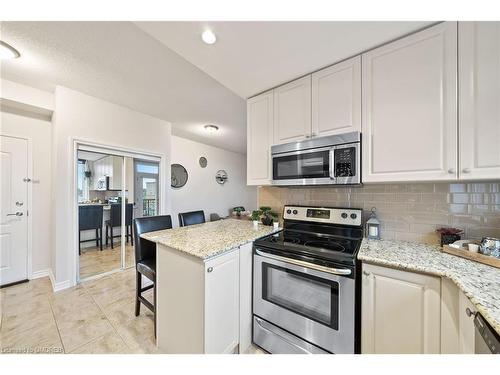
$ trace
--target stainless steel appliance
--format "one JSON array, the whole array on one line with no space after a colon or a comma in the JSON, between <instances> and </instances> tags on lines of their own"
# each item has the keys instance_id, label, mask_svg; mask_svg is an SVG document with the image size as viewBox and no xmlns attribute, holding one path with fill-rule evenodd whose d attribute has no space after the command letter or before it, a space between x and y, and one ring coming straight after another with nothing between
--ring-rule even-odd
<instances>
[{"instance_id":1,"label":"stainless steel appliance","mask_svg":"<svg viewBox=\"0 0 500 375\"><path fill-rule=\"evenodd\" d=\"M97 179L96 190L100 191L104 191L109 190L109 176L104 176Z\"/></svg>"},{"instance_id":2,"label":"stainless steel appliance","mask_svg":"<svg viewBox=\"0 0 500 375\"><path fill-rule=\"evenodd\" d=\"M500 354L500 337L494 329L484 318L480 313L475 313L474 321L475 329L475 354Z\"/></svg>"},{"instance_id":3,"label":"stainless steel appliance","mask_svg":"<svg viewBox=\"0 0 500 375\"><path fill-rule=\"evenodd\" d=\"M356 258L362 238L362 210L349 208L336 208L284 206L284 230L254 241L253 258L254 265L253 276L253 342L270 353L360 353L359 329L359 306L360 286L358 281L359 265Z\"/></svg>"},{"instance_id":4,"label":"stainless steel appliance","mask_svg":"<svg viewBox=\"0 0 500 375\"><path fill-rule=\"evenodd\" d=\"M272 162L272 183L276 185L292 185L361 184L361 134L357 131L343 134L316 138L304 141L271 146Z\"/></svg>"}]
</instances>

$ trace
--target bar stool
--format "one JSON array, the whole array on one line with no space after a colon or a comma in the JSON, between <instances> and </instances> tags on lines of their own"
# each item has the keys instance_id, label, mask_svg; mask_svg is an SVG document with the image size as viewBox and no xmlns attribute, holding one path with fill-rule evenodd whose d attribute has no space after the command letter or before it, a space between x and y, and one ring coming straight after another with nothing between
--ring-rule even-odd
<instances>
[{"instance_id":1,"label":"bar stool","mask_svg":"<svg viewBox=\"0 0 500 375\"><path fill-rule=\"evenodd\" d=\"M204 211L200 210L201 211L196 211L181 213L178 214L179 220L179 226L184 227L182 226L186 226L198 224L205 223L205 218Z\"/></svg>"},{"instance_id":2,"label":"bar stool","mask_svg":"<svg viewBox=\"0 0 500 375\"><path fill-rule=\"evenodd\" d=\"M135 252L136 272L136 293L135 316L140 315L140 304L142 303L150 310L154 313L154 333L156 337L156 250L156 244L140 237L141 234L154 231L172 228L172 223L170 215L164 215L160 216L153 216L134 219ZM154 287L154 299L152 304L141 294ZM142 275L151 280L153 284L142 288Z\"/></svg>"},{"instance_id":3,"label":"bar stool","mask_svg":"<svg viewBox=\"0 0 500 375\"><path fill-rule=\"evenodd\" d=\"M113 228L116 227L121 227L121 203L110 204L110 219L105 221L106 229L106 246L108 246L108 239L111 239L111 247L113 250L114 246L113 239L116 237L120 237L120 235L114 237ZM133 207L133 203L125 204L125 212L126 242L128 243L130 237L131 245L134 246L132 231Z\"/></svg>"},{"instance_id":4,"label":"bar stool","mask_svg":"<svg viewBox=\"0 0 500 375\"><path fill-rule=\"evenodd\" d=\"M100 247L101 252L102 250L102 237L103 215L103 205L84 205L79 207L79 255L81 255L81 248L80 244L83 242L96 241L96 247ZM96 235L95 239L81 240L81 230L95 230Z\"/></svg>"}]
</instances>

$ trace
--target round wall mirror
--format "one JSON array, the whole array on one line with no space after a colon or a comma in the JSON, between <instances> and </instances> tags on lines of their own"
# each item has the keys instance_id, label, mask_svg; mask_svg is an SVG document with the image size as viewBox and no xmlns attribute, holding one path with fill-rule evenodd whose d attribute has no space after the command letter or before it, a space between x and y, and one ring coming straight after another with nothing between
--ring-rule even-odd
<instances>
[{"instance_id":1,"label":"round wall mirror","mask_svg":"<svg viewBox=\"0 0 500 375\"><path fill-rule=\"evenodd\" d=\"M227 172L224 170L218 170L215 177L217 183L222 184L223 184L227 181L228 177Z\"/></svg>"},{"instance_id":2,"label":"round wall mirror","mask_svg":"<svg viewBox=\"0 0 500 375\"><path fill-rule=\"evenodd\" d=\"M203 168L205 168L207 165L207 159L204 157L200 157L199 160L199 165Z\"/></svg>"},{"instance_id":3,"label":"round wall mirror","mask_svg":"<svg viewBox=\"0 0 500 375\"><path fill-rule=\"evenodd\" d=\"M186 170L182 165L178 164L172 164L171 167L171 187L176 188L180 188L184 186L187 182L188 178L188 174Z\"/></svg>"}]
</instances>

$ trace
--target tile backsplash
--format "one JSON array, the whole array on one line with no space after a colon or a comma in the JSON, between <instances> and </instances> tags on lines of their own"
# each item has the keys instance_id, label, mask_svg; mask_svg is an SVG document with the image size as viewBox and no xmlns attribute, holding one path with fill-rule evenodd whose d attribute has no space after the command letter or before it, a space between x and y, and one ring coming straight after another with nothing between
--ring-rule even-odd
<instances>
[{"instance_id":1,"label":"tile backsplash","mask_svg":"<svg viewBox=\"0 0 500 375\"><path fill-rule=\"evenodd\" d=\"M363 209L364 222L366 220L372 207L376 208L378 217L381 222L381 238L386 239L404 240L427 243L439 243L439 236L435 232L436 227L451 226L465 230L465 235L461 238L480 238L487 236L500 237L500 180L492 182L448 183L371 184L360 187L259 187L258 200L260 206L270 206L282 216L283 206L289 204L334 207L350 207Z\"/></svg>"}]
</instances>

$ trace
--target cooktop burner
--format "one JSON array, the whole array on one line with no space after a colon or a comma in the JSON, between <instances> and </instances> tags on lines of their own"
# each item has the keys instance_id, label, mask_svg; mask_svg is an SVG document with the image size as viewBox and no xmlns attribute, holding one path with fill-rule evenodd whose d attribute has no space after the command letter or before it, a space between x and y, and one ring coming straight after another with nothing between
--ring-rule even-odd
<instances>
[{"instance_id":1,"label":"cooktop burner","mask_svg":"<svg viewBox=\"0 0 500 375\"><path fill-rule=\"evenodd\" d=\"M255 241L255 245L263 247L280 252L285 252L289 254L294 254L298 256L304 256L331 261L353 263L362 238L344 237L337 235L299 231L295 230L286 229L282 231L262 238Z\"/></svg>"}]
</instances>

